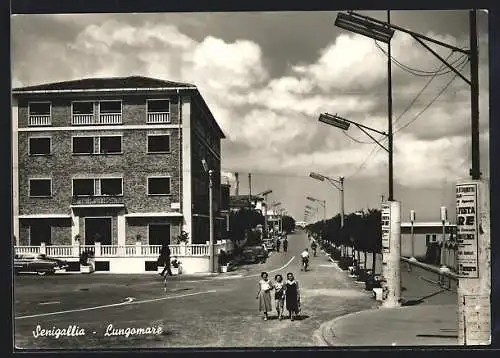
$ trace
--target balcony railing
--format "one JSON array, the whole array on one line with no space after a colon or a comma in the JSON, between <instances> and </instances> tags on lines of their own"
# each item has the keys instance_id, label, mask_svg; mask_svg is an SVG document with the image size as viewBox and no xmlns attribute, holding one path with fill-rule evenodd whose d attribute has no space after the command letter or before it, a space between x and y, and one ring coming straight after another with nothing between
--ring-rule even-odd
<instances>
[{"instance_id":1,"label":"balcony railing","mask_svg":"<svg viewBox=\"0 0 500 358\"><path fill-rule=\"evenodd\" d=\"M105 125L122 124L122 114L101 114L97 115L93 114L72 114L72 125Z\"/></svg>"},{"instance_id":2,"label":"balcony railing","mask_svg":"<svg viewBox=\"0 0 500 358\"><path fill-rule=\"evenodd\" d=\"M153 124L170 123L170 117L168 112L156 112L154 113L147 113L147 124Z\"/></svg>"},{"instance_id":3,"label":"balcony railing","mask_svg":"<svg viewBox=\"0 0 500 358\"><path fill-rule=\"evenodd\" d=\"M29 118L29 125L32 126L47 126L51 125L51 115L30 115Z\"/></svg>"},{"instance_id":4,"label":"balcony railing","mask_svg":"<svg viewBox=\"0 0 500 358\"><path fill-rule=\"evenodd\" d=\"M124 200L123 196L73 196L70 204L77 206L82 205L86 206L93 205L124 205Z\"/></svg>"}]
</instances>

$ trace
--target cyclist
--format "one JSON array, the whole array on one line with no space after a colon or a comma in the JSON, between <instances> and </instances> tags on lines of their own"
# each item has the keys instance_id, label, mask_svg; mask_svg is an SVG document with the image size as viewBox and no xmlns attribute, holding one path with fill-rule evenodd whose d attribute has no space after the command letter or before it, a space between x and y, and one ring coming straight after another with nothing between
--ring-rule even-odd
<instances>
[{"instance_id":1,"label":"cyclist","mask_svg":"<svg viewBox=\"0 0 500 358\"><path fill-rule=\"evenodd\" d=\"M313 249L313 254L315 258L317 255L317 245L315 241L312 241L311 246L312 251Z\"/></svg>"},{"instance_id":2,"label":"cyclist","mask_svg":"<svg viewBox=\"0 0 500 358\"><path fill-rule=\"evenodd\" d=\"M301 254L303 270L302 268L301 271L307 271L309 260L309 253L307 247Z\"/></svg>"}]
</instances>

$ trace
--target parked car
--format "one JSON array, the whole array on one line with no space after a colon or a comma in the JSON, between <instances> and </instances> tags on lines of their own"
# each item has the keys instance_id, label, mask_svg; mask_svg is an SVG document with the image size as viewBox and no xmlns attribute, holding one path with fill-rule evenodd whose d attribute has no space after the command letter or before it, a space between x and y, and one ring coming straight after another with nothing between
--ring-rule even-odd
<instances>
[{"instance_id":1,"label":"parked car","mask_svg":"<svg viewBox=\"0 0 500 358\"><path fill-rule=\"evenodd\" d=\"M254 263L258 262L262 262L266 260L268 256L267 248L266 250L263 246L248 246L250 247L245 247L242 252L243 258L244 256L245 261Z\"/></svg>"},{"instance_id":2,"label":"parked car","mask_svg":"<svg viewBox=\"0 0 500 358\"><path fill-rule=\"evenodd\" d=\"M40 275L53 274L58 271L65 269L69 266L66 261L51 257L47 256L44 254L16 254L14 260L14 269L15 273L36 273Z\"/></svg>"}]
</instances>

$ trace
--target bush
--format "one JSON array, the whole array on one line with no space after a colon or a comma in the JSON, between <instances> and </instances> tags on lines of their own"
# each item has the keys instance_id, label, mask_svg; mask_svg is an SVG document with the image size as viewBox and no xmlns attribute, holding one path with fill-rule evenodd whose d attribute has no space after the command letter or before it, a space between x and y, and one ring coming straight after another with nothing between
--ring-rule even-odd
<instances>
[{"instance_id":1,"label":"bush","mask_svg":"<svg viewBox=\"0 0 500 358\"><path fill-rule=\"evenodd\" d=\"M94 257L94 252L91 250L84 250L80 255L79 262L80 260L80 265L84 265L85 266L89 265L89 259L95 258Z\"/></svg>"}]
</instances>

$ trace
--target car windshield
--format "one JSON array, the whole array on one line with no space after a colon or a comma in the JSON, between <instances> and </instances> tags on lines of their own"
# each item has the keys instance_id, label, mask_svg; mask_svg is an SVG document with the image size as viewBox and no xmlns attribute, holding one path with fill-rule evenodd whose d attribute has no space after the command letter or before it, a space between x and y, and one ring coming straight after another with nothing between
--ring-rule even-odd
<instances>
[{"instance_id":1,"label":"car windshield","mask_svg":"<svg viewBox=\"0 0 500 358\"><path fill-rule=\"evenodd\" d=\"M46 254L38 254L36 257L36 258L41 259L45 259L46 258Z\"/></svg>"}]
</instances>

